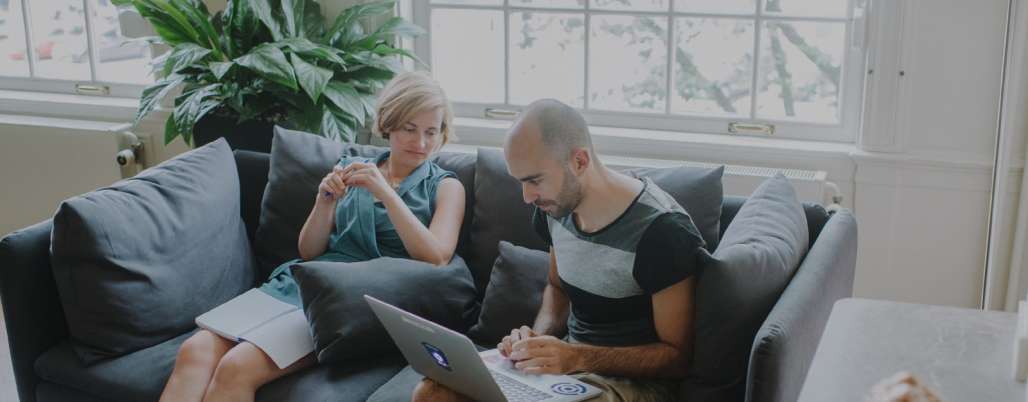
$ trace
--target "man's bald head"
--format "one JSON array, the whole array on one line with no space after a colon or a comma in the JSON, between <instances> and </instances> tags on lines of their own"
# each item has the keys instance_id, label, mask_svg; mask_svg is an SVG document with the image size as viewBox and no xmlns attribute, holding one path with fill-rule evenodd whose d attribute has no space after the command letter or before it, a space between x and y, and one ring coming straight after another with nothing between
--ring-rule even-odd
<instances>
[{"instance_id":1,"label":"man's bald head","mask_svg":"<svg viewBox=\"0 0 1028 402\"><path fill-rule=\"evenodd\" d=\"M526 140L514 138L525 135L537 135L541 138L532 140L541 140L546 149L559 161L563 163L568 161L574 149L584 148L593 155L593 149L587 125L582 115L573 108L559 101L552 99L542 99L529 104L522 113L510 135L507 142Z\"/></svg>"}]
</instances>

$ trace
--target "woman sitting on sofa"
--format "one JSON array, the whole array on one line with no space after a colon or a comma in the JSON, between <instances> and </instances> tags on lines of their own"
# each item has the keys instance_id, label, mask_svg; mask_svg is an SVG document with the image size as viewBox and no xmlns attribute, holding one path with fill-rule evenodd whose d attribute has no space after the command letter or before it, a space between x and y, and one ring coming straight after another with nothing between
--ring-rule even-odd
<instances>
[{"instance_id":1,"label":"woman sitting on sofa","mask_svg":"<svg viewBox=\"0 0 1028 402\"><path fill-rule=\"evenodd\" d=\"M299 235L298 246L302 260L354 262L383 257L411 258L437 265L447 264L454 254L464 211L464 189L454 174L428 160L452 138L452 111L443 91L435 80L422 73L404 73L393 79L380 94L374 132L389 141L390 150L375 158L344 157L320 183L313 208ZM180 348L172 374L161 396L160 401L252 401L258 388L265 383L316 363L312 353L281 370L263 351L248 342L236 343L204 329L186 340ZM301 304L297 286L289 269L296 260L280 265L262 286L262 290L281 300L297 305Z\"/></svg>"}]
</instances>

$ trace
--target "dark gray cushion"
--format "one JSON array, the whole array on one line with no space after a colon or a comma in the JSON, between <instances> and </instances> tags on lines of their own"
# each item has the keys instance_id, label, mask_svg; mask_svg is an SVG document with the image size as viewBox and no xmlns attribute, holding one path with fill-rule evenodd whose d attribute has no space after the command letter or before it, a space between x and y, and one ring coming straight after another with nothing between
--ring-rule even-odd
<instances>
[{"instance_id":1,"label":"dark gray cushion","mask_svg":"<svg viewBox=\"0 0 1028 402\"><path fill-rule=\"evenodd\" d=\"M532 249L545 250L545 244L532 228L531 219L534 207L523 202L520 183L509 175L503 154L500 150L479 149L474 182L475 203L469 244L465 255L480 292L484 292L489 280L489 273L498 255L498 242L503 240ZM717 244L723 192L721 182L723 167L713 169L690 167L655 169L630 169L626 173L650 178L688 211L710 250Z\"/></svg>"},{"instance_id":2,"label":"dark gray cushion","mask_svg":"<svg viewBox=\"0 0 1028 402\"><path fill-rule=\"evenodd\" d=\"M492 270L488 286L483 300L478 322L470 329L468 335L479 344L492 345L499 343L513 329L523 325L532 326L540 308L543 292L547 283L549 267L549 253L541 251L529 249L501 241L499 245L499 255Z\"/></svg>"},{"instance_id":3,"label":"dark gray cushion","mask_svg":"<svg viewBox=\"0 0 1028 402\"><path fill-rule=\"evenodd\" d=\"M90 366L83 366L76 356L71 345L67 342L60 344L41 356L36 362L36 372L45 381L38 390L39 395L47 397L43 401L156 401L159 396L172 369L177 352L183 342L195 332L189 332L158 345ZM275 402L340 401L353 402L364 401L378 388L406 365L401 355L396 354L379 356L345 365L320 365L302 370L261 387L258 391L256 401Z\"/></svg>"},{"instance_id":4,"label":"dark gray cushion","mask_svg":"<svg viewBox=\"0 0 1028 402\"><path fill-rule=\"evenodd\" d=\"M297 246L298 235L312 208L318 185L342 156L373 157L385 152L387 148L353 144L344 144L315 135L276 127L273 139L268 183L263 198L259 226L256 231L255 250L260 268L259 280L263 281L275 268L285 262L299 257ZM455 172L469 194L474 173L473 156L441 152L436 155L436 161L442 168ZM462 238L467 236L462 230Z\"/></svg>"},{"instance_id":5,"label":"dark gray cushion","mask_svg":"<svg viewBox=\"0 0 1028 402\"><path fill-rule=\"evenodd\" d=\"M778 175L761 184L743 205L726 230L720 244L699 280L696 297L696 333L691 373L683 387L683 398L690 401L713 401L742 400L745 390L745 383L750 347L757 331L789 281L808 249L808 229L803 207L797 199L794 189L784 176Z\"/></svg>"},{"instance_id":6,"label":"dark gray cushion","mask_svg":"<svg viewBox=\"0 0 1028 402\"><path fill-rule=\"evenodd\" d=\"M395 345L362 296L369 295L457 331L464 332L471 324L477 310L476 293L469 273L461 257L454 257L450 264L440 267L414 260L384 257L355 263L321 262L313 261L293 265L291 269L298 284L304 308L314 339L318 361L324 363L348 363L355 358L375 356L396 351Z\"/></svg>"},{"instance_id":7,"label":"dark gray cushion","mask_svg":"<svg viewBox=\"0 0 1028 402\"><path fill-rule=\"evenodd\" d=\"M220 140L179 156L114 185L64 201L55 215L52 236L52 269L76 352L84 362L90 363L158 344L193 328L195 317L241 293L253 284L254 263L244 225L240 217L239 182L233 156L226 142Z\"/></svg>"}]
</instances>

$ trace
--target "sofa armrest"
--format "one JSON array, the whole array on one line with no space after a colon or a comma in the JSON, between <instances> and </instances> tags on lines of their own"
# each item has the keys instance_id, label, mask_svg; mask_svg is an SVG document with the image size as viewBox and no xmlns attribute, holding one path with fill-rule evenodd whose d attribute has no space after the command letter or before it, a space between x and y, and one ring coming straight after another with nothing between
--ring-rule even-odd
<instances>
[{"instance_id":1,"label":"sofa armrest","mask_svg":"<svg viewBox=\"0 0 1028 402\"><path fill-rule=\"evenodd\" d=\"M34 363L39 356L63 339L68 338L68 330L50 265L49 247L52 221L48 220L12 233L0 240L0 295L18 393L22 402L35 402L35 387L40 381L34 371Z\"/></svg>"},{"instance_id":2,"label":"sofa armrest","mask_svg":"<svg viewBox=\"0 0 1028 402\"><path fill-rule=\"evenodd\" d=\"M849 210L843 209L834 214L828 221L789 284L757 333L751 351L747 377L746 402L791 402L797 399L830 313L835 301L852 295L857 252L857 227L855 218Z\"/></svg>"}]
</instances>

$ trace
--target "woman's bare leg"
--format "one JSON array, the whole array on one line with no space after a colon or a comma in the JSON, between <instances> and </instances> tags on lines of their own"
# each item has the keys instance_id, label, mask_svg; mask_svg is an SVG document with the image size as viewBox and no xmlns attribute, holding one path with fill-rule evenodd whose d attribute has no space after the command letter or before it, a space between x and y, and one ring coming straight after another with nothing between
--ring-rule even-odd
<instances>
[{"instance_id":1,"label":"woman's bare leg","mask_svg":"<svg viewBox=\"0 0 1028 402\"><path fill-rule=\"evenodd\" d=\"M309 354L291 365L283 369L279 369L270 358L261 350L252 344L244 342L234 347L223 356L214 371L213 377L204 397L203 402L249 402L254 400L257 389L263 385L283 376L312 365L316 362L313 354Z\"/></svg>"},{"instance_id":2,"label":"woman's bare leg","mask_svg":"<svg viewBox=\"0 0 1028 402\"><path fill-rule=\"evenodd\" d=\"M201 402L217 365L224 355L236 344L207 330L201 330L186 340L181 346L176 357L174 369L160 397L160 402Z\"/></svg>"}]
</instances>

